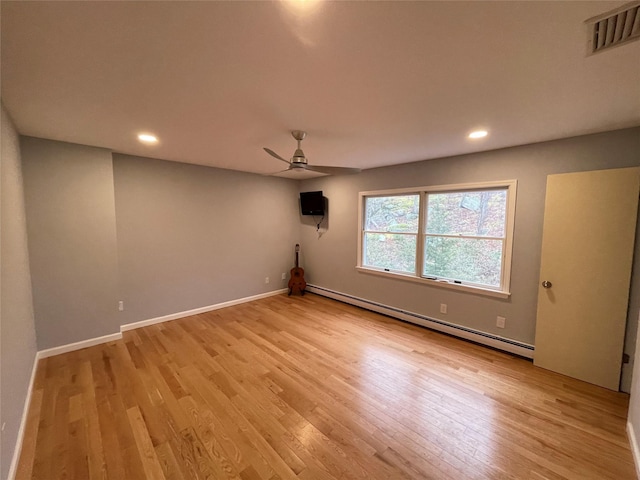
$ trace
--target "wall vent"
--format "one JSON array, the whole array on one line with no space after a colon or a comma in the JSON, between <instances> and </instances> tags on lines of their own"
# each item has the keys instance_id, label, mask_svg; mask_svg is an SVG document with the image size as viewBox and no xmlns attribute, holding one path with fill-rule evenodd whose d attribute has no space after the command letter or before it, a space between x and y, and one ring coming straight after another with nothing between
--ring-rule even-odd
<instances>
[{"instance_id":1,"label":"wall vent","mask_svg":"<svg viewBox=\"0 0 640 480\"><path fill-rule=\"evenodd\" d=\"M588 54L592 54L639 39L640 39L640 1L636 1L626 4L614 10L590 19L585 22L588 26L589 35L588 44Z\"/></svg>"}]
</instances>

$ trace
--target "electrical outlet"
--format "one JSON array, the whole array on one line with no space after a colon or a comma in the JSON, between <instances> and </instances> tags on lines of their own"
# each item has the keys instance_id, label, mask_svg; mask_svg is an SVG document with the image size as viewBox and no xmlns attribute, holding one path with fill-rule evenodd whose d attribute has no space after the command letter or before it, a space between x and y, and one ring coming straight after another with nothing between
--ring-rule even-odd
<instances>
[{"instance_id":1,"label":"electrical outlet","mask_svg":"<svg viewBox=\"0 0 640 480\"><path fill-rule=\"evenodd\" d=\"M270 280L269 277L265 277L265 284L269 284Z\"/></svg>"},{"instance_id":2,"label":"electrical outlet","mask_svg":"<svg viewBox=\"0 0 640 480\"><path fill-rule=\"evenodd\" d=\"M440 313L445 314L447 314L447 304L440 304Z\"/></svg>"},{"instance_id":3,"label":"electrical outlet","mask_svg":"<svg viewBox=\"0 0 640 480\"><path fill-rule=\"evenodd\" d=\"M119 311L123 311L124 309L124 303L123 301L119 301L118 304L118 309Z\"/></svg>"},{"instance_id":4,"label":"electrical outlet","mask_svg":"<svg viewBox=\"0 0 640 480\"><path fill-rule=\"evenodd\" d=\"M281 278L283 279L281 280L286 280L286 273L283 272Z\"/></svg>"},{"instance_id":5,"label":"electrical outlet","mask_svg":"<svg viewBox=\"0 0 640 480\"><path fill-rule=\"evenodd\" d=\"M505 328L505 325L506 321L505 317L499 316L497 316L496 326L499 328Z\"/></svg>"}]
</instances>

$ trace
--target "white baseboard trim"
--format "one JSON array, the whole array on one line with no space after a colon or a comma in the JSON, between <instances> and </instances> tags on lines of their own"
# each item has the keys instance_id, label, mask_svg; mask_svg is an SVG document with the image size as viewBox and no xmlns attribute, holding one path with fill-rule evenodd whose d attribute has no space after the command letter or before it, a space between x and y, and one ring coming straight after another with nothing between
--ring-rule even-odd
<instances>
[{"instance_id":1,"label":"white baseboard trim","mask_svg":"<svg viewBox=\"0 0 640 480\"><path fill-rule=\"evenodd\" d=\"M121 333L122 332L169 321L215 310L231 306L249 302L281 294L287 292L287 288L277 290L256 295L233 300L217 304L194 309L145 320L123 325L120 328Z\"/></svg>"},{"instance_id":2,"label":"white baseboard trim","mask_svg":"<svg viewBox=\"0 0 640 480\"><path fill-rule=\"evenodd\" d=\"M472 341L504 351L528 358L533 358L534 346L532 345L451 323L394 307L335 291L326 288L307 284L307 291L323 296L334 299L369 310L445 333Z\"/></svg>"},{"instance_id":3,"label":"white baseboard trim","mask_svg":"<svg viewBox=\"0 0 640 480\"><path fill-rule=\"evenodd\" d=\"M627 421L627 433L630 444L631 449L636 471L637 478L640 478L640 451L633 425L630 421Z\"/></svg>"},{"instance_id":4,"label":"white baseboard trim","mask_svg":"<svg viewBox=\"0 0 640 480\"><path fill-rule=\"evenodd\" d=\"M111 341L122 339L122 332L116 333L94 338L89 339L61 346L39 351L37 353L37 359L45 358L93 346Z\"/></svg>"},{"instance_id":5,"label":"white baseboard trim","mask_svg":"<svg viewBox=\"0 0 640 480\"><path fill-rule=\"evenodd\" d=\"M10 480L14 480L17 472L18 463L22 448L26 426L32 395L39 358L38 357L38 351L34 356L32 371L25 400L21 419L17 436L13 455L7 479Z\"/></svg>"}]
</instances>

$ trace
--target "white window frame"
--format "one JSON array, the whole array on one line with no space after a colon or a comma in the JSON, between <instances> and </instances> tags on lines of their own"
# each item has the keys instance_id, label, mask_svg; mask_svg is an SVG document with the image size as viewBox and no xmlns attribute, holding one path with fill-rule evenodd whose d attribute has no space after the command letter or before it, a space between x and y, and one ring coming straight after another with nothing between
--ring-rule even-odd
<instances>
[{"instance_id":1,"label":"white window frame","mask_svg":"<svg viewBox=\"0 0 640 480\"><path fill-rule=\"evenodd\" d=\"M443 185L359 192L358 207L358 224L357 257L356 269L360 272L450 289L469 292L501 298L508 298L511 294L510 289L513 242L514 233L517 180L498 181ZM442 279L430 279L422 276L422 267L424 251L424 242L427 235L425 231L425 214L427 194L432 193L449 193L478 190L502 189L506 189L507 195L505 226L505 238L502 258L500 286L495 288L471 283L457 283L452 280ZM420 210L416 251L416 264L414 273L407 273L364 266L362 262L363 256L365 208L365 201L367 197L393 196L415 194L420 195Z\"/></svg>"}]
</instances>

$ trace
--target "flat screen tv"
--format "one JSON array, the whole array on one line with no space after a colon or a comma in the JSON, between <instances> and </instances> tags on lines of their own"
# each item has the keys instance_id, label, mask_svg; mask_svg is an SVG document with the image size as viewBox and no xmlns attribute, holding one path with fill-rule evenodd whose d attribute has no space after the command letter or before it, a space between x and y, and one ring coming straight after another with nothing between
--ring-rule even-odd
<instances>
[{"instance_id":1,"label":"flat screen tv","mask_svg":"<svg viewBox=\"0 0 640 480\"><path fill-rule=\"evenodd\" d=\"M314 191L312 192L300 192L300 201L301 211L302 215L324 216L324 199L322 191Z\"/></svg>"}]
</instances>

